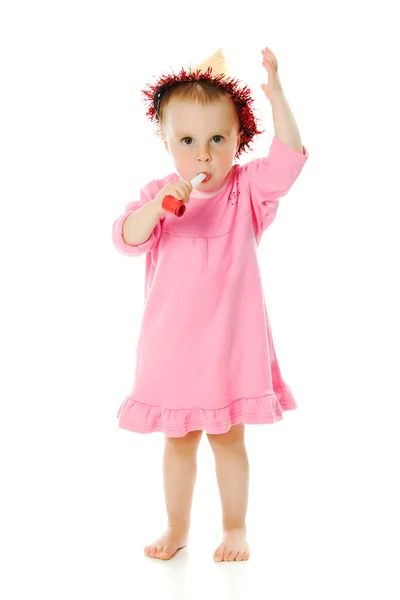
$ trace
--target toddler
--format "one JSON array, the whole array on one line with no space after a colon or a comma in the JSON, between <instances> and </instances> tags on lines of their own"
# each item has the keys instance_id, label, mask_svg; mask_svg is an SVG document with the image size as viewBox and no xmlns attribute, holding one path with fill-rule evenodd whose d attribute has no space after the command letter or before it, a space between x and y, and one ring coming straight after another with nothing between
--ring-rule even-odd
<instances>
[{"instance_id":1,"label":"toddler","mask_svg":"<svg viewBox=\"0 0 400 600\"><path fill-rule=\"evenodd\" d=\"M240 165L235 162L259 132L250 90L228 76L222 49L195 69L161 77L143 91L147 107L147 116L157 125L157 131L174 163L177 172L151 181L140 190L140 200L130 203L113 225L113 241L118 251L129 256L146 255L145 304L138 343L133 388L117 412L120 427L138 433L162 432L165 438L163 469L166 508L168 519L166 531L143 551L147 557L169 560L188 543L192 501L197 469L197 450L204 430L212 447L222 508L222 542L214 552L214 561L245 561L251 556L245 529L249 481L249 467L244 438L244 424L266 424L280 421L283 412L297 407L290 389L281 376L264 299L256 249L264 232L275 218L280 198L288 192L300 173L308 157L279 81L277 59L267 47L261 52L269 81L261 86L272 107L275 134L268 155ZM187 208L182 215L175 214L164 199L172 195ZM203 172L207 177L193 190L191 179Z\"/></svg>"}]
</instances>

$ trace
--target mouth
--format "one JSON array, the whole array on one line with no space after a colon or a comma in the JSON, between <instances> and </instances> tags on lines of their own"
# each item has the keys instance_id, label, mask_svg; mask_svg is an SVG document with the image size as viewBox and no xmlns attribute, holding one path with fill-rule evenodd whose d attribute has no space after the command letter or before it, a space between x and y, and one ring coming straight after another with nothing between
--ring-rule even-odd
<instances>
[{"instance_id":1,"label":"mouth","mask_svg":"<svg viewBox=\"0 0 400 600\"><path fill-rule=\"evenodd\" d=\"M201 172L201 173L206 175L206 177L202 182L203 184L208 182L211 178L213 176L209 173L205 172ZM199 172L198 174L200 174Z\"/></svg>"}]
</instances>

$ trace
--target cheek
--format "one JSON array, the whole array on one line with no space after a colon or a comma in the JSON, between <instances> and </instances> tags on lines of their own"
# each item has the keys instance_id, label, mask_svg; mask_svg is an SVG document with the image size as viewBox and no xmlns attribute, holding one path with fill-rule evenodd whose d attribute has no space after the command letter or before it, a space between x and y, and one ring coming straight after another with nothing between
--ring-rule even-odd
<instances>
[{"instance_id":1,"label":"cheek","mask_svg":"<svg viewBox=\"0 0 400 600\"><path fill-rule=\"evenodd\" d=\"M172 145L174 146L171 146L171 150L176 158L176 159L180 160L184 160L187 153L182 148L182 147L176 145Z\"/></svg>"},{"instance_id":2,"label":"cheek","mask_svg":"<svg viewBox=\"0 0 400 600\"><path fill-rule=\"evenodd\" d=\"M190 177L186 173L191 173L193 169L193 158L190 154L190 152L186 152L182 150L175 148L173 150L172 157L177 169L181 172L184 177Z\"/></svg>"},{"instance_id":3,"label":"cheek","mask_svg":"<svg viewBox=\"0 0 400 600\"><path fill-rule=\"evenodd\" d=\"M235 152L235 148L233 147L228 147L230 148L226 150L221 158L221 162L222 162L225 164L231 164L233 156L234 156Z\"/></svg>"},{"instance_id":4,"label":"cheek","mask_svg":"<svg viewBox=\"0 0 400 600\"><path fill-rule=\"evenodd\" d=\"M175 157L178 163L182 165L188 164L193 160L189 152L186 152L181 150L177 150L175 154Z\"/></svg>"}]
</instances>

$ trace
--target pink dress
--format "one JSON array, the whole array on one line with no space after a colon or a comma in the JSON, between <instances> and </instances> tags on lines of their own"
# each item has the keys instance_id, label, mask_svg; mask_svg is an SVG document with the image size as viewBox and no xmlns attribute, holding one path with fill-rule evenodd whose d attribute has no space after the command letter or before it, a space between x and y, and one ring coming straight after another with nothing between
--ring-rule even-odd
<instances>
[{"instance_id":1,"label":"pink dress","mask_svg":"<svg viewBox=\"0 0 400 600\"><path fill-rule=\"evenodd\" d=\"M140 433L162 432L169 437L180 437L193 430L202 430L211 434L226 433L235 423L266 424L281 420L283 411L295 409L297 405L289 388L282 378L274 348L258 264L257 247L264 232L275 218L280 198L286 195L300 173L309 156L306 147L300 155L285 145L275 136L272 141L268 157L254 159L243 165L233 165L224 188L209 199L193 192L185 214L179 218L167 212L158 223L147 241L139 246L126 245L122 236L123 221L132 213L154 198L166 183L180 179L176 172L142 187L140 201L129 203L124 212L113 224L113 242L118 251L125 255L146 257L145 304L136 351L136 362L132 389L119 408L117 416L121 428Z\"/></svg>"}]
</instances>

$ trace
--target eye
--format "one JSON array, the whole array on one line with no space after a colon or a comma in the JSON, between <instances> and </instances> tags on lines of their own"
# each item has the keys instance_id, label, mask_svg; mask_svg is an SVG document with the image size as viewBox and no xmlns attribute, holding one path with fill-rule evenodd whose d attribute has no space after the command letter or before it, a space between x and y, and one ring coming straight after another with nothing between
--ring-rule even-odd
<instances>
[{"instance_id":1,"label":"eye","mask_svg":"<svg viewBox=\"0 0 400 600\"><path fill-rule=\"evenodd\" d=\"M191 137L186 137L181 139L181 140L183 143L183 144L188 146L191 145L192 139ZM215 142L217 145L221 143L221 142L224 138L220 135L217 135L212 138L214 140L218 139L217 140L219 141ZM189 144L185 142L188 140L190 140Z\"/></svg>"}]
</instances>

